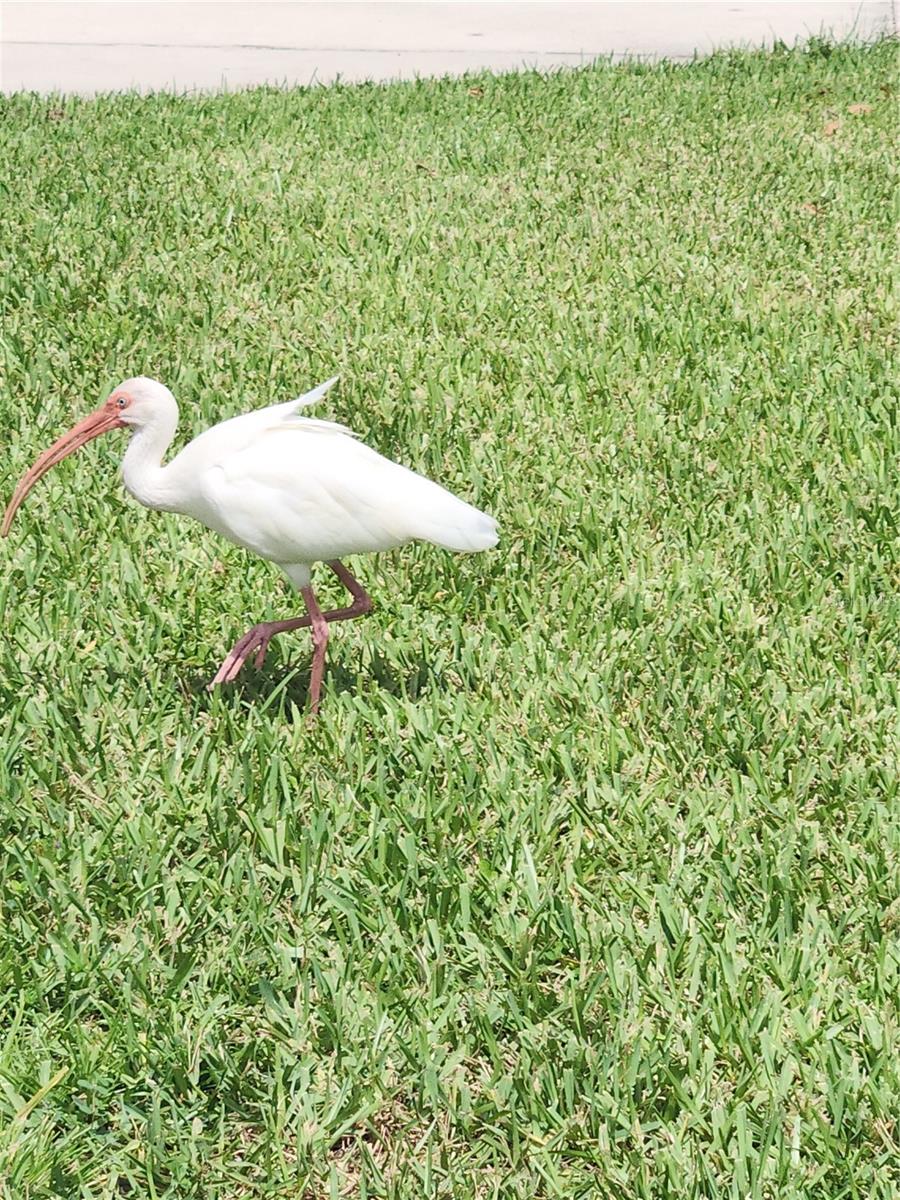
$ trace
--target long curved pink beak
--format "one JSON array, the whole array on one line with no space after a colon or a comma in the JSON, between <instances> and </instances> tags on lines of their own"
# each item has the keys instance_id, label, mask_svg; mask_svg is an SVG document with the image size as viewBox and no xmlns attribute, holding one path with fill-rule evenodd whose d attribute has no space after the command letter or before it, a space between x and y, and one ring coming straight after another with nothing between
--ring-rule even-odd
<instances>
[{"instance_id":1,"label":"long curved pink beak","mask_svg":"<svg viewBox=\"0 0 900 1200\"><path fill-rule=\"evenodd\" d=\"M60 438L38 458L29 470L22 476L6 509L0 531L3 537L7 536L16 511L34 485L57 463L94 438L113 429L125 426L117 410L107 403L91 413Z\"/></svg>"}]
</instances>

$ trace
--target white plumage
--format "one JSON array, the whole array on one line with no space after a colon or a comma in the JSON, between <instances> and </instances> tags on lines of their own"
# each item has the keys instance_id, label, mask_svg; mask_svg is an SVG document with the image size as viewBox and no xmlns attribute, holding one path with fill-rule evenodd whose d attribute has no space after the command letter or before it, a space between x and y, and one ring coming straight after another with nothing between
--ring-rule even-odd
<instances>
[{"instance_id":1,"label":"white plumage","mask_svg":"<svg viewBox=\"0 0 900 1200\"><path fill-rule=\"evenodd\" d=\"M298 568L344 556L387 550L418 538L455 551L485 550L497 543L496 522L439 485L373 451L343 425L299 415L298 410L320 399L336 380L330 380L301 398L231 419L202 433L163 469L179 494L168 507L195 517L230 540L282 566L298 587L310 577ZM124 467L125 484L141 500L141 476L132 478L127 454Z\"/></svg>"},{"instance_id":2,"label":"white plumage","mask_svg":"<svg viewBox=\"0 0 900 1200\"><path fill-rule=\"evenodd\" d=\"M124 425L133 431L123 462L124 486L145 506L189 515L233 542L279 565L304 596L310 616L255 626L232 650L213 682L232 680L253 651L259 665L272 634L303 625L312 625L315 647L311 696L316 709L328 621L360 615L372 604L362 588L338 560L346 556L389 549L417 539L456 551L480 551L496 545L498 534L494 520L437 484L373 451L343 425L301 415L300 410L320 400L336 381L336 377L295 400L270 406L223 422L201 433L164 467L161 461L173 438L179 413L173 393L156 380L138 376L122 383L98 409L55 443L21 479L4 517L3 532L7 534L14 513L31 487L48 469L87 440ZM321 614L310 585L312 563L327 561L355 597L349 608Z\"/></svg>"},{"instance_id":3,"label":"white plumage","mask_svg":"<svg viewBox=\"0 0 900 1200\"><path fill-rule=\"evenodd\" d=\"M457 551L486 550L497 543L497 526L490 517L433 482L370 449L345 426L300 415L300 410L322 399L336 378L285 404L275 404L212 426L189 444L165 467L160 467L163 432L168 446L178 414L173 394L151 379L129 379L119 387L132 396L132 414L151 406L163 419L136 426L122 466L126 488L142 503L194 517L227 539L281 566L298 588L309 581L311 564L391 548L416 539Z\"/></svg>"}]
</instances>

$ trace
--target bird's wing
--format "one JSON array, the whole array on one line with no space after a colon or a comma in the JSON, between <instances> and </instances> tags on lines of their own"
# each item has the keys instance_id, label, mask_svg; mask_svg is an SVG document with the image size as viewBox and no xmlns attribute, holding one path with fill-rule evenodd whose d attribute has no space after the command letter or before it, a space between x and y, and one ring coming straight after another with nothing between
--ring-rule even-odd
<instances>
[{"instance_id":1,"label":"bird's wing","mask_svg":"<svg viewBox=\"0 0 900 1200\"><path fill-rule=\"evenodd\" d=\"M255 551L280 562L304 562L396 546L410 537L407 527L409 504L393 503L390 475L405 472L337 427L298 416L261 429L249 444L225 456L204 474L204 488L243 543Z\"/></svg>"},{"instance_id":2,"label":"bird's wing","mask_svg":"<svg viewBox=\"0 0 900 1200\"><path fill-rule=\"evenodd\" d=\"M318 401L334 383L335 377L295 400L270 406L230 419L198 435L166 469L179 478L189 500L182 509L244 547L280 563L303 563L389 548L418 537L455 550L483 549L497 541L494 521L431 481L377 454L341 424L301 416L298 410Z\"/></svg>"},{"instance_id":3,"label":"bird's wing","mask_svg":"<svg viewBox=\"0 0 900 1200\"><path fill-rule=\"evenodd\" d=\"M278 562L309 562L386 549L418 537L458 550L483 548L497 539L493 521L433 482L386 458L328 423L299 418L261 430L252 443L224 457L204 472L202 485L207 498L228 525L234 540Z\"/></svg>"}]
</instances>

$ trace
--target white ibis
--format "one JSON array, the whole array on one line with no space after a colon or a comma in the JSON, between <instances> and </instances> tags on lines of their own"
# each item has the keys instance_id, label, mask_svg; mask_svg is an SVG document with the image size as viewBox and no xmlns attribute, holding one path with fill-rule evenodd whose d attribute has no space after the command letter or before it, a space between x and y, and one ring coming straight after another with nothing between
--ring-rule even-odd
<instances>
[{"instance_id":1,"label":"white ibis","mask_svg":"<svg viewBox=\"0 0 900 1200\"><path fill-rule=\"evenodd\" d=\"M330 623L368 614L373 604L362 586L339 560L348 555L387 550L418 538L455 551L480 551L497 544L496 521L433 482L377 454L341 424L300 416L298 410L321 399L336 381L335 377L299 398L227 420L201 433L164 467L161 462L178 426L178 408L172 392L158 381L139 376L119 384L103 404L56 441L20 479L4 515L1 534L8 534L15 512L35 483L54 465L98 435L126 426L132 431L122 466L125 488L145 507L189 515L229 540L279 565L306 602L307 616L255 624L231 649L209 686L232 682L254 652L256 668L262 665L270 639L277 633L310 626L314 650L309 693L311 711L317 713ZM352 595L351 605L322 613L311 585L311 564L324 560Z\"/></svg>"}]
</instances>

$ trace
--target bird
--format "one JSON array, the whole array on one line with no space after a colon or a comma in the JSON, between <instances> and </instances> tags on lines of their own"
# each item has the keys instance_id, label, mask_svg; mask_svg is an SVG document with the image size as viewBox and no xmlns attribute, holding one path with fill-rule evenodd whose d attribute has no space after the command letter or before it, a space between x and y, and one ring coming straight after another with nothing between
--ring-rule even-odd
<instances>
[{"instance_id":1,"label":"bird","mask_svg":"<svg viewBox=\"0 0 900 1200\"><path fill-rule=\"evenodd\" d=\"M261 667L273 636L305 627L311 628L313 651L308 698L310 714L318 714L330 624L363 616L373 610L372 598L341 560L347 556L384 551L418 539L457 552L485 551L498 543L497 521L438 484L374 451L345 425L304 415L300 411L320 401L339 378L333 377L298 398L234 416L203 431L164 466L162 461L175 435L180 412L173 393L159 381L141 375L119 383L100 406L62 435L21 477L6 508L0 532L8 536L15 513L36 482L57 463L98 436L122 428L131 432L121 467L124 487L145 508L188 515L233 543L278 565L305 603L305 615L254 624L233 646L208 686L212 688L234 681L252 655L256 669ZM312 586L312 566L324 561L351 595L347 606L322 612Z\"/></svg>"}]
</instances>

